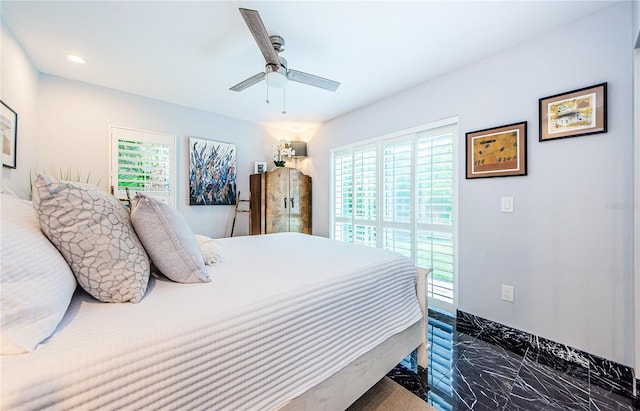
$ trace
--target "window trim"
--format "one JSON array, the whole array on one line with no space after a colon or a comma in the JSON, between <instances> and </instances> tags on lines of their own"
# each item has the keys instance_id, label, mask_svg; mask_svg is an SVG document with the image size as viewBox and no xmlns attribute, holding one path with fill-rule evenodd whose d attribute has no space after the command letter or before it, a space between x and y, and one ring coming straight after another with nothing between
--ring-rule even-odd
<instances>
[{"instance_id":1,"label":"window trim","mask_svg":"<svg viewBox=\"0 0 640 411\"><path fill-rule=\"evenodd\" d=\"M170 172L169 185L170 189L167 202L171 207L176 208L177 202L177 136L174 134L149 130L139 129L114 125L109 125L109 134L110 178L110 186L114 188L114 193L117 193L117 187L118 165L117 157L118 149L118 140L124 136L121 134L135 133L135 136L132 135L131 139L143 142L157 143L159 139L166 139L169 146L170 156Z\"/></svg>"}]
</instances>

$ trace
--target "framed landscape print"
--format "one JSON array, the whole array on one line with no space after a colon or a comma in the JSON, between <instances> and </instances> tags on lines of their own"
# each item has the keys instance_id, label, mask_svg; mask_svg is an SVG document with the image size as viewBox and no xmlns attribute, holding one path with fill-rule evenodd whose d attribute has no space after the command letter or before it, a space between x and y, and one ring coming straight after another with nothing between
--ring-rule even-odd
<instances>
[{"instance_id":1,"label":"framed landscape print","mask_svg":"<svg viewBox=\"0 0 640 411\"><path fill-rule=\"evenodd\" d=\"M466 179L493 177L512 176L521 176L527 174L526 148L527 140L527 121L466 133Z\"/></svg>"},{"instance_id":2,"label":"framed landscape print","mask_svg":"<svg viewBox=\"0 0 640 411\"><path fill-rule=\"evenodd\" d=\"M189 205L231 205L236 204L236 145L195 138L189 138L190 153L189 188Z\"/></svg>"},{"instance_id":3,"label":"framed landscape print","mask_svg":"<svg viewBox=\"0 0 640 411\"><path fill-rule=\"evenodd\" d=\"M540 132L539 141L543 141L601 133L607 133L607 83L591 86L539 99L539 126Z\"/></svg>"},{"instance_id":4,"label":"framed landscape print","mask_svg":"<svg viewBox=\"0 0 640 411\"><path fill-rule=\"evenodd\" d=\"M17 129L17 113L8 106L4 102L0 101L0 127L2 134L2 162L4 167L12 168L16 168Z\"/></svg>"}]
</instances>

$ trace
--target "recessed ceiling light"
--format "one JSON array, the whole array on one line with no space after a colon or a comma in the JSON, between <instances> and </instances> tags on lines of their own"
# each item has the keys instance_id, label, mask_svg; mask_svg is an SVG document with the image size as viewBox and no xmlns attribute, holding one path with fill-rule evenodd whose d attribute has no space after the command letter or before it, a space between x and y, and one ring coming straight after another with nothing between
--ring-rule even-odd
<instances>
[{"instance_id":1,"label":"recessed ceiling light","mask_svg":"<svg viewBox=\"0 0 640 411\"><path fill-rule=\"evenodd\" d=\"M85 61L82 57L75 55L68 55L67 58L71 61L76 63L83 64L85 63Z\"/></svg>"}]
</instances>

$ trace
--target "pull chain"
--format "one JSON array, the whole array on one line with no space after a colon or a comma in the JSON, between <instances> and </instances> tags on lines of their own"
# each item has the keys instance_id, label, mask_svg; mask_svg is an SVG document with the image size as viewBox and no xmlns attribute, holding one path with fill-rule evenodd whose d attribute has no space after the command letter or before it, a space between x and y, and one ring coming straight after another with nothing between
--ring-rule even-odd
<instances>
[{"instance_id":1,"label":"pull chain","mask_svg":"<svg viewBox=\"0 0 640 411\"><path fill-rule=\"evenodd\" d=\"M287 114L286 109L286 90L287 89L283 88L283 108L282 115Z\"/></svg>"},{"instance_id":2,"label":"pull chain","mask_svg":"<svg viewBox=\"0 0 640 411\"><path fill-rule=\"evenodd\" d=\"M268 104L270 103L269 98L269 91L268 76L266 76L265 81L267 87L266 88L266 103Z\"/></svg>"}]
</instances>

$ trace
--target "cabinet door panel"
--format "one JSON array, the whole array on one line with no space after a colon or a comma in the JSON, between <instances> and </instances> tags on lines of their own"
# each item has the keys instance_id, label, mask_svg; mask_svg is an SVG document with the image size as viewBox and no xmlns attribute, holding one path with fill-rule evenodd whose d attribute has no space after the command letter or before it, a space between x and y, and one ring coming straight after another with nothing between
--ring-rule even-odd
<instances>
[{"instance_id":1,"label":"cabinet door panel","mask_svg":"<svg viewBox=\"0 0 640 411\"><path fill-rule=\"evenodd\" d=\"M292 169L290 176L290 183L289 187L290 193L290 197L293 201L293 206L290 210L290 231L295 232L301 232L311 234L311 178L303 174L298 170Z\"/></svg>"},{"instance_id":2,"label":"cabinet door panel","mask_svg":"<svg viewBox=\"0 0 640 411\"><path fill-rule=\"evenodd\" d=\"M266 175L265 216L265 220L266 224L265 229L266 233L286 232L290 230L289 217L289 169L282 167L275 170Z\"/></svg>"}]
</instances>

